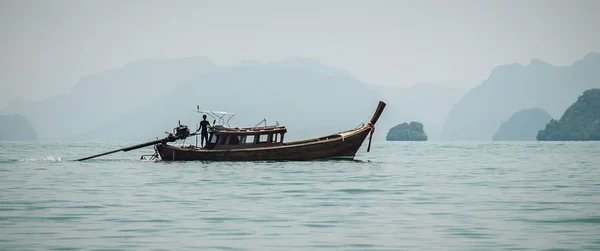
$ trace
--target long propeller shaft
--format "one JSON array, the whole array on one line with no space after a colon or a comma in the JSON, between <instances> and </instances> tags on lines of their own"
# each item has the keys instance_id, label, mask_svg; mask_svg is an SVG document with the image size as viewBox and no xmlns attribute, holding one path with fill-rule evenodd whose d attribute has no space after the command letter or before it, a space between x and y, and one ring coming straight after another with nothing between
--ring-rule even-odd
<instances>
[{"instance_id":1,"label":"long propeller shaft","mask_svg":"<svg viewBox=\"0 0 600 251\"><path fill-rule=\"evenodd\" d=\"M115 153L121 151L125 152L145 147L160 143L173 142L177 140L186 138L192 136L197 135L197 133L191 133L193 134L189 134L178 136L173 136L171 135L162 139L158 139L156 140L143 143L126 147L115 150L110 151L87 157L75 160L77 161L81 161L90 159L110 154Z\"/></svg>"}]
</instances>

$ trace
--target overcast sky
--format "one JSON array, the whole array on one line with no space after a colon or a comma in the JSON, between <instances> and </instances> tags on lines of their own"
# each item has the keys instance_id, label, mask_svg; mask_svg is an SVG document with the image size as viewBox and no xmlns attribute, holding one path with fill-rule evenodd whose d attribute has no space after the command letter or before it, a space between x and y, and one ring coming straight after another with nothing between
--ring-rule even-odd
<instances>
[{"instance_id":1,"label":"overcast sky","mask_svg":"<svg viewBox=\"0 0 600 251\"><path fill-rule=\"evenodd\" d=\"M200 1L103 0L99 1L71 0L0 0L0 79L1 83L0 108L16 97L35 100L66 92L82 77L88 74L123 66L132 61L147 58L170 58L194 56L206 56L218 64L230 65L249 58L265 62L296 56L315 58L329 65L346 69L368 84L395 86L406 86L419 82L427 82L466 89L478 84L487 77L492 68L498 65L518 62L526 64L534 57L555 65L569 65L590 51L600 51L600 1L565 0L513 1L474 0L410 1L329 1L325 0L275 1Z\"/></svg>"}]
</instances>

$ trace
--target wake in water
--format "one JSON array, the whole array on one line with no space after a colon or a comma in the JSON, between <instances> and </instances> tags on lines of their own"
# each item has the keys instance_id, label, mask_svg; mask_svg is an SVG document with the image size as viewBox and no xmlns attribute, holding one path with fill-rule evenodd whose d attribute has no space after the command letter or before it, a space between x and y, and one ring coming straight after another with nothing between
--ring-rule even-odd
<instances>
[{"instance_id":1,"label":"wake in water","mask_svg":"<svg viewBox=\"0 0 600 251\"><path fill-rule=\"evenodd\" d=\"M62 161L61 157L57 156L47 156L49 157L41 158L35 158L15 159L0 159L0 163L5 163L24 162L60 162Z\"/></svg>"},{"instance_id":2,"label":"wake in water","mask_svg":"<svg viewBox=\"0 0 600 251\"><path fill-rule=\"evenodd\" d=\"M76 160L70 159L64 159L64 160L59 156L47 156L49 157L39 158L32 158L10 159L0 158L0 163L6 163L27 162L44 162L48 163L69 162L76 162ZM85 162L93 162L91 163L98 162L140 162L140 160L138 159L95 159L93 160L88 160ZM141 160L141 162L156 162L161 160Z\"/></svg>"},{"instance_id":3,"label":"wake in water","mask_svg":"<svg viewBox=\"0 0 600 251\"><path fill-rule=\"evenodd\" d=\"M33 158L21 159L17 161L24 162L60 162L63 160L58 156L47 156L49 157L41 158Z\"/></svg>"}]
</instances>

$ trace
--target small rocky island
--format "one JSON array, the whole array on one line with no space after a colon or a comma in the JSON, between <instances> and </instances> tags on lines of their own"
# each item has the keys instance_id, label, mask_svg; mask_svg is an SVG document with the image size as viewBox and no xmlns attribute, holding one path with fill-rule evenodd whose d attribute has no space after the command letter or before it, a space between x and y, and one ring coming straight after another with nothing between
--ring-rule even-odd
<instances>
[{"instance_id":1,"label":"small rocky island","mask_svg":"<svg viewBox=\"0 0 600 251\"><path fill-rule=\"evenodd\" d=\"M427 141L428 138L423 128L424 128L422 123L413 121L414 122L399 124L391 128L388 132L386 138L387 141Z\"/></svg>"},{"instance_id":2,"label":"small rocky island","mask_svg":"<svg viewBox=\"0 0 600 251\"><path fill-rule=\"evenodd\" d=\"M600 89L591 89L583 92L583 94L567 109L559 120L552 120L546 125L544 129L539 131L536 138L540 141L596 141L600 140Z\"/></svg>"},{"instance_id":3,"label":"small rocky island","mask_svg":"<svg viewBox=\"0 0 600 251\"><path fill-rule=\"evenodd\" d=\"M537 108L533 108L529 109L523 109L513 114L508 120L503 123L493 137L492 141L535 141L538 132L544 128L552 119L551 115L543 109Z\"/></svg>"},{"instance_id":4,"label":"small rocky island","mask_svg":"<svg viewBox=\"0 0 600 251\"><path fill-rule=\"evenodd\" d=\"M28 119L20 115L0 115L0 141L18 141L37 140L37 134L32 125Z\"/></svg>"}]
</instances>

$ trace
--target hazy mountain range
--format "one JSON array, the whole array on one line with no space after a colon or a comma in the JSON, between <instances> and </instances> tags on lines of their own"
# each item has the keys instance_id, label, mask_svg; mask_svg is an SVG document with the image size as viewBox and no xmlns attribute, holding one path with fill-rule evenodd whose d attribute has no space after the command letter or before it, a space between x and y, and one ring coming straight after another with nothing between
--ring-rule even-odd
<instances>
[{"instance_id":1,"label":"hazy mountain range","mask_svg":"<svg viewBox=\"0 0 600 251\"><path fill-rule=\"evenodd\" d=\"M529 108L542 108L557 118L583 90L600 86L600 53L591 53L571 66L557 67L533 59L527 67L515 64L496 67L483 83L467 92L459 89L445 88L423 82L407 88L385 87L364 83L345 70L327 66L316 60L297 57L275 62L263 63L252 60L245 60L234 66L219 66L203 56L168 60L151 59L136 61L121 68L93 74L83 78L67 93L37 102L31 102L20 99L13 100L0 114L21 114L31 121L40 139L93 140L146 140L164 136L163 132L172 130L178 120L194 128L201 118L194 109L236 112L230 125L241 127L255 125L265 117L269 124L279 123L288 127L287 140L318 136L356 127L362 122L368 122L379 100L385 101L388 105L376 127L375 139L383 140L389 128L406 121L421 121L430 140L490 140L501 124L517 111Z\"/></svg>"},{"instance_id":2,"label":"hazy mountain range","mask_svg":"<svg viewBox=\"0 0 600 251\"><path fill-rule=\"evenodd\" d=\"M100 124L119 116L127 113L133 108L145 105L149 102L154 101L172 89L175 84L201 72L211 71L218 68L207 59L198 57L173 60L147 60L134 62L121 69L114 69L84 77L67 93L38 102L29 102L19 99L12 101L2 113L7 114L21 114L28 118L34 126L40 139L59 139L83 133Z\"/></svg>"},{"instance_id":3,"label":"hazy mountain range","mask_svg":"<svg viewBox=\"0 0 600 251\"><path fill-rule=\"evenodd\" d=\"M563 113L583 91L600 86L600 53L595 53L588 54L570 66L559 67L548 64L536 59L532 60L527 66L516 64L505 65L496 67L482 84L471 89L450 111L442 131L442 140L490 140L503 122L507 120L514 113L520 110L530 108L542 108L555 118L560 117Z\"/></svg>"},{"instance_id":4,"label":"hazy mountain range","mask_svg":"<svg viewBox=\"0 0 600 251\"><path fill-rule=\"evenodd\" d=\"M446 109L459 99L463 92L459 90L442 88L427 84L421 84L408 88L388 88L365 84L343 69L332 68L312 59L294 58L263 64L253 60L245 60L232 67L217 66L203 56L171 60L143 60L132 63L124 67L90 75L80 80L70 92L38 102L27 102L23 100L14 100L6 109L2 110L1 114L21 114L30 119L41 139L93 140L144 140L162 136L176 126L178 120L194 128L202 115L194 112L197 105L202 110L227 111L237 113L231 121L232 126L253 126L265 117L269 124L279 123L288 126L288 139L297 139L331 133L356 127L363 122L367 123L380 99L389 104L377 125L376 139L383 139L388 129L405 120L420 120L430 122L432 130L438 131L444 119Z\"/></svg>"}]
</instances>

